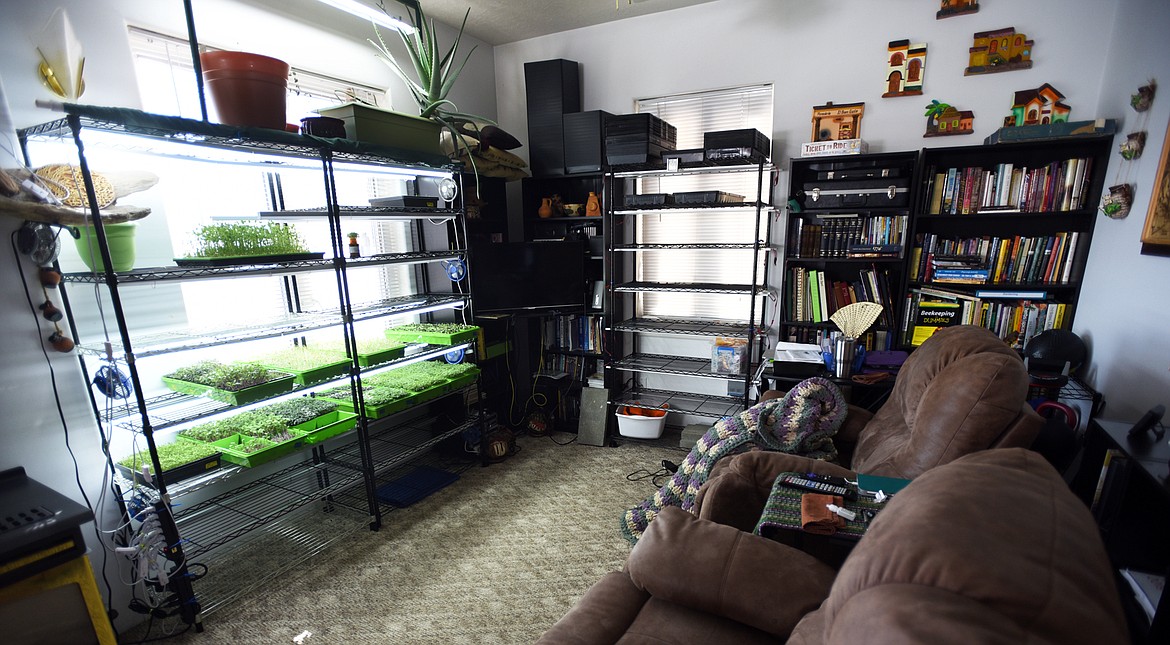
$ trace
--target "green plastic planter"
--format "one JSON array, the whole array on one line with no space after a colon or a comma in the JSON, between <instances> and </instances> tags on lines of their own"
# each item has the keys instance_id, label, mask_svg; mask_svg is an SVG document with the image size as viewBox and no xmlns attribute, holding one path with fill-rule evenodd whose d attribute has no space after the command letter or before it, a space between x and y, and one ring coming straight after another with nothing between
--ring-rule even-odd
<instances>
[{"instance_id":1,"label":"green plastic planter","mask_svg":"<svg viewBox=\"0 0 1170 645\"><path fill-rule=\"evenodd\" d=\"M169 377L162 377L164 384L173 391L198 396L205 395L212 399L237 406L266 399L292 390L295 385L295 375L287 374L265 383L236 391L224 390L201 384L176 379Z\"/></svg>"},{"instance_id":2,"label":"green plastic planter","mask_svg":"<svg viewBox=\"0 0 1170 645\"><path fill-rule=\"evenodd\" d=\"M435 345L453 345L475 340L480 329L476 325L464 330L449 334L444 333L403 330L392 328L386 330L386 336L392 340L409 343L423 343Z\"/></svg>"},{"instance_id":3,"label":"green plastic planter","mask_svg":"<svg viewBox=\"0 0 1170 645\"><path fill-rule=\"evenodd\" d=\"M342 359L305 370L297 370L278 365L273 365L260 362L257 363L271 370L294 374L296 385L304 386L323 382L337 378L347 373L350 363L349 359Z\"/></svg>"},{"instance_id":4,"label":"green plastic planter","mask_svg":"<svg viewBox=\"0 0 1170 645\"><path fill-rule=\"evenodd\" d=\"M313 445L352 430L356 424L356 413L339 410L335 410L324 415L314 418L307 422L293 426L291 429L305 433L304 440L304 445Z\"/></svg>"},{"instance_id":5,"label":"green plastic planter","mask_svg":"<svg viewBox=\"0 0 1170 645\"><path fill-rule=\"evenodd\" d=\"M247 467L254 467L277 459L302 448L306 445L303 434L298 431L293 431L297 438L279 443L274 443L264 439L256 439L267 446L263 449L250 453L242 451L240 447L246 442L254 439L245 435L237 434L217 441L212 444L220 449L224 461Z\"/></svg>"}]
</instances>

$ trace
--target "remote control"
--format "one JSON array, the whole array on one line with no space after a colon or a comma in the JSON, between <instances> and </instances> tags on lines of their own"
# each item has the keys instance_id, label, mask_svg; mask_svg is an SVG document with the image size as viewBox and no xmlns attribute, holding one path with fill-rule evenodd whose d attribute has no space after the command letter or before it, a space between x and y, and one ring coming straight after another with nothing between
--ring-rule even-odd
<instances>
[{"instance_id":1,"label":"remote control","mask_svg":"<svg viewBox=\"0 0 1170 645\"><path fill-rule=\"evenodd\" d=\"M857 499L857 489L850 487L828 483L821 481L814 481L799 475L789 474L782 476L781 482L783 485L815 493L837 495L852 501Z\"/></svg>"}]
</instances>

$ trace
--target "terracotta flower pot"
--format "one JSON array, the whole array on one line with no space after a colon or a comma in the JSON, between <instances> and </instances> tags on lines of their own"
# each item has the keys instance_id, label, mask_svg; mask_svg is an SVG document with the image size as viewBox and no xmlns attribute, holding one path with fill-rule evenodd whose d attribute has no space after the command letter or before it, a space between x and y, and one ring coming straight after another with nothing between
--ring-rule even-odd
<instances>
[{"instance_id":1,"label":"terracotta flower pot","mask_svg":"<svg viewBox=\"0 0 1170 645\"><path fill-rule=\"evenodd\" d=\"M230 125L284 129L286 122L286 96L289 65L277 59L257 54L232 51L211 51L200 54L204 81L211 94L220 122Z\"/></svg>"}]
</instances>

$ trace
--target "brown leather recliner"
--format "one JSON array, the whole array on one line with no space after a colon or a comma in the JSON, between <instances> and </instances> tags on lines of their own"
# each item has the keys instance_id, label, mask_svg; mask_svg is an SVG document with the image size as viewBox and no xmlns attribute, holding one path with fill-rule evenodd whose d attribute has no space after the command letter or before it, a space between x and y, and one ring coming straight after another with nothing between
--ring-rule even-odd
<instances>
[{"instance_id":1,"label":"brown leather recliner","mask_svg":"<svg viewBox=\"0 0 1170 645\"><path fill-rule=\"evenodd\" d=\"M778 452L754 451L726 457L718 462L696 500L698 516L747 531L753 530L777 475L782 472L813 472L855 479L857 473L909 479L969 453L990 448L1029 447L1045 422L1026 402L1029 378L1020 356L989 330L971 324L941 329L910 354L899 373L889 399L875 414L852 405L844 424L833 440L840 454L836 464ZM706 498L717 494L726 502L708 506Z\"/></svg>"},{"instance_id":2,"label":"brown leather recliner","mask_svg":"<svg viewBox=\"0 0 1170 645\"><path fill-rule=\"evenodd\" d=\"M755 643L905 645L948 643L1128 643L1126 627L1110 564L1091 514L1047 461L1034 451L1017 448L976 452L924 473L891 499L838 571L795 548L688 514L672 506L655 518L629 557L625 570L607 575L537 642L547 645L609 643L632 645ZM718 495L707 500L713 505L727 501Z\"/></svg>"}]
</instances>

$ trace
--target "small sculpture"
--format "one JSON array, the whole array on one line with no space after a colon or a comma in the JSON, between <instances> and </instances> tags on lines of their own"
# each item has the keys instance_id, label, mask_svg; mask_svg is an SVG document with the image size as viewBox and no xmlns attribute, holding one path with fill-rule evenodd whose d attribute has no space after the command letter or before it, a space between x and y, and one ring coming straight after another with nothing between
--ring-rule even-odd
<instances>
[{"instance_id":1,"label":"small sculpture","mask_svg":"<svg viewBox=\"0 0 1170 645\"><path fill-rule=\"evenodd\" d=\"M1133 192L1132 187L1128 184L1120 184L1109 187L1109 194L1104 197L1102 201L1101 210L1105 215L1113 219L1124 219L1129 213L1133 198Z\"/></svg>"},{"instance_id":2,"label":"small sculpture","mask_svg":"<svg viewBox=\"0 0 1170 645\"><path fill-rule=\"evenodd\" d=\"M601 216L600 200L596 192L590 191L587 199L585 211L585 216Z\"/></svg>"}]
</instances>

